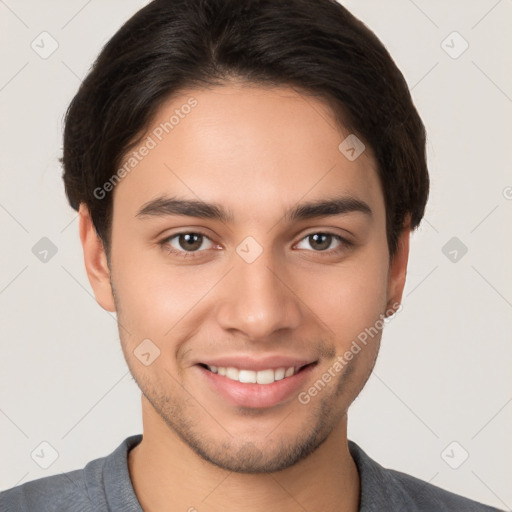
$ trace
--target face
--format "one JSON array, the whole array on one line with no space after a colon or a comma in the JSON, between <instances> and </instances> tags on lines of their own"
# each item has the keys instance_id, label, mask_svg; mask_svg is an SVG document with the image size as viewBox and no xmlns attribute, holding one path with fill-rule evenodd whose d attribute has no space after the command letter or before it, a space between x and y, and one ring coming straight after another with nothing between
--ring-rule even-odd
<instances>
[{"instance_id":1,"label":"face","mask_svg":"<svg viewBox=\"0 0 512 512\"><path fill-rule=\"evenodd\" d=\"M147 402L150 421L161 422L204 459L233 472L267 472L283 469L310 455L345 420L348 407L366 383L379 349L380 331L363 344L361 334L382 321L383 314L401 298L406 256L390 263L386 235L384 198L370 147L353 161L337 148L349 133L337 127L332 113L323 101L304 96L292 89L231 84L208 89L190 90L162 106L138 148L126 155L124 176L114 189L110 279L93 283L98 300L105 309L117 310L122 346L129 367Z\"/></svg>"}]
</instances>

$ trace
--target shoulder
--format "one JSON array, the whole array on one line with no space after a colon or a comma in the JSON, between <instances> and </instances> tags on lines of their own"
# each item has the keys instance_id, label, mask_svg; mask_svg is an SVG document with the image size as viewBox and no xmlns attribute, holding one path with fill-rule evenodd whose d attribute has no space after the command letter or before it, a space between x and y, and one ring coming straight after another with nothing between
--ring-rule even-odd
<instances>
[{"instance_id":1,"label":"shoulder","mask_svg":"<svg viewBox=\"0 0 512 512\"><path fill-rule=\"evenodd\" d=\"M110 503L121 504L124 511L131 510L140 510L130 481L127 464L127 451L141 441L142 435L135 435L127 438L109 455L92 460L83 468L33 480L6 490L0 493L0 512L91 512L99 510L110 510Z\"/></svg>"},{"instance_id":2,"label":"shoulder","mask_svg":"<svg viewBox=\"0 0 512 512\"><path fill-rule=\"evenodd\" d=\"M360 500L360 512L375 512L383 510L390 510L412 512L451 512L455 511L474 512L499 512L499 510L448 491L410 475L391 469L385 468L372 459L353 441L349 441L349 449L358 469L361 487Z\"/></svg>"},{"instance_id":3,"label":"shoulder","mask_svg":"<svg viewBox=\"0 0 512 512\"><path fill-rule=\"evenodd\" d=\"M407 474L397 471L388 469L389 476L395 483L409 502L414 503L419 511L434 511L439 512L459 510L463 510L466 512L497 512L497 509L446 490L417 478Z\"/></svg>"},{"instance_id":4,"label":"shoulder","mask_svg":"<svg viewBox=\"0 0 512 512\"><path fill-rule=\"evenodd\" d=\"M0 512L23 512L27 511L52 512L67 510L71 512L86 512L92 509L83 477L83 469L68 472L41 478L17 486L0 493Z\"/></svg>"}]
</instances>

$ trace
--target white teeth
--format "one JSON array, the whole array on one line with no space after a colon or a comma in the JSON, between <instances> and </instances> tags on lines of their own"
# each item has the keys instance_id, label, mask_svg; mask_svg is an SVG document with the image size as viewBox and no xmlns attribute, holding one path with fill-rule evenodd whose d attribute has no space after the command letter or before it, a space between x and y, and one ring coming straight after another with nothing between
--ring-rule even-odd
<instances>
[{"instance_id":1,"label":"white teeth","mask_svg":"<svg viewBox=\"0 0 512 512\"><path fill-rule=\"evenodd\" d=\"M275 374L274 379L276 380L280 380L284 378L285 374L285 370L284 368L280 368L276 370L275 369Z\"/></svg>"},{"instance_id":2,"label":"white teeth","mask_svg":"<svg viewBox=\"0 0 512 512\"><path fill-rule=\"evenodd\" d=\"M237 368L229 367L226 370L226 377L227 377L233 380L239 380L239 371Z\"/></svg>"},{"instance_id":3,"label":"white teeth","mask_svg":"<svg viewBox=\"0 0 512 512\"><path fill-rule=\"evenodd\" d=\"M258 371L256 375L256 379L258 384L269 384L274 382L275 378L274 374L274 370L270 369L266 370Z\"/></svg>"},{"instance_id":4,"label":"white teeth","mask_svg":"<svg viewBox=\"0 0 512 512\"><path fill-rule=\"evenodd\" d=\"M257 372L249 370L240 370L239 373L238 380L243 383L256 383L257 377Z\"/></svg>"},{"instance_id":5,"label":"white teeth","mask_svg":"<svg viewBox=\"0 0 512 512\"><path fill-rule=\"evenodd\" d=\"M242 383L248 383L269 384L287 377L293 376L296 372L295 367L281 368L275 370L271 369L267 369L258 371L239 369L232 367L219 367L211 365L207 368L214 373L218 373L219 375L224 376L232 380L238 381Z\"/></svg>"}]
</instances>

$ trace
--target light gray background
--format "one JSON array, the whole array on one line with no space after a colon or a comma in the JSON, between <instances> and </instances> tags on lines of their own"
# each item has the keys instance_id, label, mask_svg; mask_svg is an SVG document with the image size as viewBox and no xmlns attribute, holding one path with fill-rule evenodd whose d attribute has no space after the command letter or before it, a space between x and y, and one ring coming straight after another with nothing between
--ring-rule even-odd
<instances>
[{"instance_id":1,"label":"light gray background","mask_svg":"<svg viewBox=\"0 0 512 512\"><path fill-rule=\"evenodd\" d=\"M511 233L512 208L511 143L512 82L510 61L512 1L506 0L450 1L350 1L344 4L380 37L405 75L428 132L428 154L432 185L427 215L420 230L414 234L403 311L387 326L376 370L351 410L348 435L384 466L396 468L463 495L509 510L512 505L512 381L512 346L510 336L512 306ZM120 347L115 318L96 304L84 270L75 212L66 204L58 159L61 154L62 119L67 106L99 50L127 18L146 2L131 0L80 0L56 1L0 0L0 143L0 234L2 238L0 281L1 348L0 443L0 490L44 476L82 467L88 461L111 452L127 435L142 432L139 391L129 374ZM59 249L45 264L31 252L41 237L48 237ZM45 60L31 48L32 41L48 49L51 40L40 41L45 30L58 42L58 49ZM459 248L454 261L453 247L441 250L455 236L469 249L463 257ZM450 57L464 47L453 31L457 31L470 46L458 59ZM46 470L37 465L51 462L52 451L42 441L53 446L59 456ZM456 470L446 464L459 465L466 450L470 457Z\"/></svg>"}]
</instances>

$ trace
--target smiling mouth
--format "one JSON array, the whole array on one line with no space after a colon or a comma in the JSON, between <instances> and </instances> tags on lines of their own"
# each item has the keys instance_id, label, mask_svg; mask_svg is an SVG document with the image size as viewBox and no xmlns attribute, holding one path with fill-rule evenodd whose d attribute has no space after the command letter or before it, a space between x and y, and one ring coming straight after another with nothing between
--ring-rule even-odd
<instances>
[{"instance_id":1,"label":"smiling mouth","mask_svg":"<svg viewBox=\"0 0 512 512\"><path fill-rule=\"evenodd\" d=\"M299 367L294 367L292 366L287 368L283 367L274 369L267 369L256 371L231 367L221 367L199 363L200 366L211 372L227 378L228 379L242 383L271 384L277 381L284 380L297 374L309 367L318 363L316 361Z\"/></svg>"}]
</instances>

